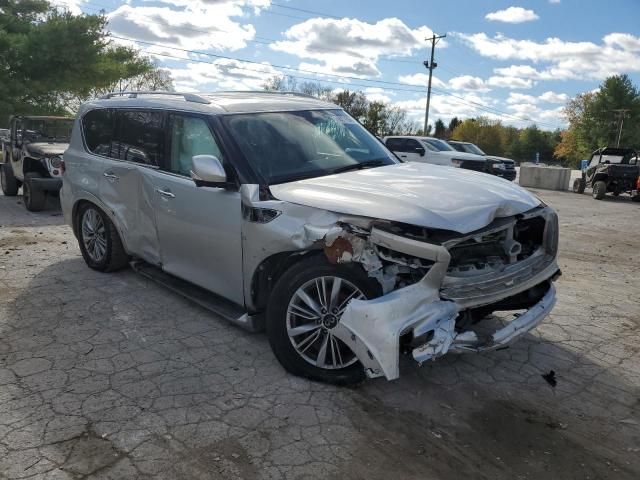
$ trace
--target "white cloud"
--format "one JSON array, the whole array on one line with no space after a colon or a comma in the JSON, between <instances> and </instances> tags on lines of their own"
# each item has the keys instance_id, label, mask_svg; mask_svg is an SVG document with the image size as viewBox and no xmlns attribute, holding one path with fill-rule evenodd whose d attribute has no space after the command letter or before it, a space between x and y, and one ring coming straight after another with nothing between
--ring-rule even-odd
<instances>
[{"instance_id":1,"label":"white cloud","mask_svg":"<svg viewBox=\"0 0 640 480\"><path fill-rule=\"evenodd\" d=\"M533 10L525 9L521 7L513 7L513 6L506 9L493 12L486 15L485 18L490 21L496 21L508 23L520 23L537 20L539 17Z\"/></svg>"},{"instance_id":2,"label":"white cloud","mask_svg":"<svg viewBox=\"0 0 640 480\"><path fill-rule=\"evenodd\" d=\"M210 63L197 63L189 62L183 67L170 69L177 90L188 91L227 90L256 90L261 89L266 80L281 74L268 63L260 65L249 65L234 60L220 59Z\"/></svg>"},{"instance_id":3,"label":"white cloud","mask_svg":"<svg viewBox=\"0 0 640 480\"><path fill-rule=\"evenodd\" d=\"M454 34L482 56L500 60L508 60L529 61L540 64L546 64L546 67L536 69L527 65L516 65L502 69L495 69L500 76L511 76L523 79L536 80L557 80L580 79L601 80L611 75L625 73L640 72L640 37L624 33L612 33L604 36L601 44L590 42L574 42L564 41L558 38L549 38L542 42L512 39L499 34L490 38L484 32L470 35Z\"/></svg>"},{"instance_id":4,"label":"white cloud","mask_svg":"<svg viewBox=\"0 0 640 480\"><path fill-rule=\"evenodd\" d=\"M286 40L275 42L270 45L273 50L287 53L306 60L305 69L315 65L315 69L324 73L362 78L381 75L376 63L381 56L396 56L411 55L414 50L426 47L425 38L433 33L425 26L413 29L397 18L387 18L374 23L369 23L355 19L312 18L289 28L284 33ZM439 47L445 46L442 42Z\"/></svg>"},{"instance_id":5,"label":"white cloud","mask_svg":"<svg viewBox=\"0 0 640 480\"><path fill-rule=\"evenodd\" d=\"M517 77L509 76L492 76L486 82L489 86L501 88L518 89L525 89L533 87L533 81L530 79L525 79Z\"/></svg>"},{"instance_id":6,"label":"white cloud","mask_svg":"<svg viewBox=\"0 0 640 480\"><path fill-rule=\"evenodd\" d=\"M550 103L565 104L569 99L568 95L564 93L558 93L551 91L548 91L539 96L540 100Z\"/></svg>"},{"instance_id":7,"label":"white cloud","mask_svg":"<svg viewBox=\"0 0 640 480\"><path fill-rule=\"evenodd\" d=\"M60 10L68 11L74 15L81 15L82 11L81 8L82 4L86 2L86 0L50 0L49 3L53 6Z\"/></svg>"},{"instance_id":8,"label":"white cloud","mask_svg":"<svg viewBox=\"0 0 640 480\"><path fill-rule=\"evenodd\" d=\"M549 0L549 3L552 4L560 4L561 2L561 0Z\"/></svg>"},{"instance_id":9,"label":"white cloud","mask_svg":"<svg viewBox=\"0 0 640 480\"><path fill-rule=\"evenodd\" d=\"M452 89L457 90L476 91L480 91L485 92L490 90L487 86L485 82L480 78L469 75L464 75L460 76L454 77L449 80L449 85Z\"/></svg>"},{"instance_id":10,"label":"white cloud","mask_svg":"<svg viewBox=\"0 0 640 480\"><path fill-rule=\"evenodd\" d=\"M538 99L537 97L530 95L513 92L510 92L509 96L506 100L507 104L514 104L527 103L532 104L537 103Z\"/></svg>"},{"instance_id":11,"label":"white cloud","mask_svg":"<svg viewBox=\"0 0 640 480\"><path fill-rule=\"evenodd\" d=\"M428 74L424 73L418 73L414 74L408 75L403 75L398 77L399 82L407 84L426 88L428 84ZM439 88L446 88L447 84L435 76L432 76L432 86Z\"/></svg>"},{"instance_id":12,"label":"white cloud","mask_svg":"<svg viewBox=\"0 0 640 480\"><path fill-rule=\"evenodd\" d=\"M377 87L369 87L364 90L365 95L369 101L376 101L386 103L390 103L392 99L390 98L391 93L381 88Z\"/></svg>"},{"instance_id":13,"label":"white cloud","mask_svg":"<svg viewBox=\"0 0 640 480\"><path fill-rule=\"evenodd\" d=\"M244 24L233 19L245 17L245 8L260 8L269 4L271 0L237 0L215 1L200 0L196 1L178 0L171 3L171 7L156 7L123 5L107 15L109 23L107 28L115 35L192 50L236 50L246 47L248 41L255 37L255 27L251 24Z\"/></svg>"}]
</instances>

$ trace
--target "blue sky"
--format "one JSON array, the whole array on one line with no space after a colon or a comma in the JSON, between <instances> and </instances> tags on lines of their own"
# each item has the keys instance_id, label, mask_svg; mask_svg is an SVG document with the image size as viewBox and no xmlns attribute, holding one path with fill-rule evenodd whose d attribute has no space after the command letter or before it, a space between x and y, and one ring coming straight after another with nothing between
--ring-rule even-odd
<instances>
[{"instance_id":1,"label":"blue sky","mask_svg":"<svg viewBox=\"0 0 640 480\"><path fill-rule=\"evenodd\" d=\"M428 54L429 42L424 40L434 32L448 36L438 44L431 118L487 116L521 127L535 122L545 130L565 125L561 110L567 100L578 93L594 89L610 74L627 73L640 85L640 0L526 0L396 0L392 2L353 0L133 0L122 2L107 0L55 0L60 5L76 13L105 11L110 21L109 27L117 42L132 45L153 56L161 67L171 70L178 90L203 91L238 89L259 89L268 77L287 74L299 79L325 82L332 87L364 90L368 96L405 108L416 121L423 117L427 72L422 63Z\"/></svg>"}]
</instances>

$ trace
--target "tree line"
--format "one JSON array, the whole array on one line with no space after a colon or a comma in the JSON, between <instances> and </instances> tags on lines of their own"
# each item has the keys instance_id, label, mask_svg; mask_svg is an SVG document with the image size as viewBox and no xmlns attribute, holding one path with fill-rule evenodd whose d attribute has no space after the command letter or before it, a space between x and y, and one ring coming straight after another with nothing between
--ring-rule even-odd
<instances>
[{"instance_id":1,"label":"tree line","mask_svg":"<svg viewBox=\"0 0 640 480\"><path fill-rule=\"evenodd\" d=\"M72 114L82 102L110 91L121 91L133 85L139 88L157 90L171 89L173 85L169 72L158 68L149 58L143 56L135 49L113 44L106 35L107 19L103 14L91 15L74 15L54 7L47 0L0 0L0 125L6 125L10 114Z\"/></svg>"}]
</instances>

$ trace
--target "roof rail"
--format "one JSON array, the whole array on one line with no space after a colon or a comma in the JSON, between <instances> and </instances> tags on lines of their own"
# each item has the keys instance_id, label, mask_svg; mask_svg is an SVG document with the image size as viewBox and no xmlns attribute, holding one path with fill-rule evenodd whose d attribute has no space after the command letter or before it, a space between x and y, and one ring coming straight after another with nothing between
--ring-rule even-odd
<instances>
[{"instance_id":1,"label":"roof rail","mask_svg":"<svg viewBox=\"0 0 640 480\"><path fill-rule=\"evenodd\" d=\"M231 93L259 94L284 95L296 96L318 100L320 99L312 95L299 92L291 91L273 91L267 90L263 91L257 90L243 90L245 91L237 90L233 90L229 91L219 91L206 94L211 95Z\"/></svg>"},{"instance_id":2,"label":"roof rail","mask_svg":"<svg viewBox=\"0 0 640 480\"><path fill-rule=\"evenodd\" d=\"M108 99L119 96L121 97L136 98L141 95L155 95L178 96L183 97L185 101L204 104L210 104L211 102L207 99L199 95L191 93L170 92L162 91L124 91L122 92L111 92L100 97L100 99Z\"/></svg>"}]
</instances>

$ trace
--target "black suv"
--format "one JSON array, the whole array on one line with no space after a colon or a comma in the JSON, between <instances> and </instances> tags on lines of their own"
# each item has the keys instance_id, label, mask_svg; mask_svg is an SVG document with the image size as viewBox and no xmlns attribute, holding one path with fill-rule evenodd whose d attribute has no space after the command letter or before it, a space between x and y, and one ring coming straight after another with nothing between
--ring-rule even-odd
<instances>
[{"instance_id":1,"label":"black suv","mask_svg":"<svg viewBox=\"0 0 640 480\"><path fill-rule=\"evenodd\" d=\"M583 193L586 187L591 187L593 191L593 198L600 200L604 198L607 193L611 193L615 196L625 193L629 193L634 201L640 201L640 195L638 191L638 179L640 175L640 168L637 151L630 148L605 147L593 152L587 168L582 171L582 176L574 181L573 188L574 193Z\"/></svg>"},{"instance_id":2,"label":"black suv","mask_svg":"<svg viewBox=\"0 0 640 480\"><path fill-rule=\"evenodd\" d=\"M460 141L451 140L447 142L456 150L460 152L464 152L484 156L487 160L484 168L486 173L489 173L511 181L515 180L517 174L514 161L510 159L496 156L488 155L473 143Z\"/></svg>"}]
</instances>

